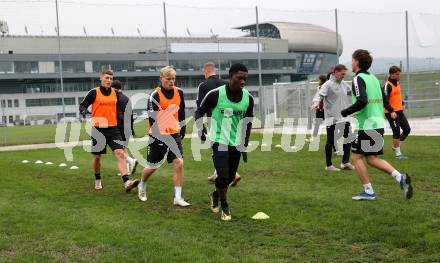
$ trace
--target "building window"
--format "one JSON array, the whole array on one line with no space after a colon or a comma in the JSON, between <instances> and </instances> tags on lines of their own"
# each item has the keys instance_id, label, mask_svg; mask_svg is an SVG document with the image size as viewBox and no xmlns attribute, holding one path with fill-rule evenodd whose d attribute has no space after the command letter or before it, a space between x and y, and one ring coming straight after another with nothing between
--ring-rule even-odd
<instances>
[{"instance_id":1,"label":"building window","mask_svg":"<svg viewBox=\"0 0 440 263\"><path fill-rule=\"evenodd\" d=\"M162 67L166 66L166 62L164 61L135 61L134 64L134 70L137 72L143 72L141 71L148 72L154 72L159 71Z\"/></svg>"},{"instance_id":2,"label":"building window","mask_svg":"<svg viewBox=\"0 0 440 263\"><path fill-rule=\"evenodd\" d=\"M58 82L52 82L46 81L48 82L36 83L27 83L23 84L23 87L26 91L26 93L51 93L60 92L60 86ZM67 92L76 92L89 91L91 86L90 81L78 80L79 81L71 82L64 82L64 91Z\"/></svg>"},{"instance_id":3,"label":"building window","mask_svg":"<svg viewBox=\"0 0 440 263\"><path fill-rule=\"evenodd\" d=\"M14 61L15 72L18 73L37 73L39 72L38 67L38 62L28 62L16 61L15 63Z\"/></svg>"},{"instance_id":4,"label":"building window","mask_svg":"<svg viewBox=\"0 0 440 263\"><path fill-rule=\"evenodd\" d=\"M9 123L13 123L13 116L9 116Z\"/></svg>"},{"instance_id":5,"label":"building window","mask_svg":"<svg viewBox=\"0 0 440 263\"><path fill-rule=\"evenodd\" d=\"M65 113L65 117L67 118L71 117L70 118L74 117L72 118L76 118L76 113L67 113L69 112ZM57 117L59 121L61 119L63 118L63 114L61 113L57 113Z\"/></svg>"},{"instance_id":6,"label":"building window","mask_svg":"<svg viewBox=\"0 0 440 263\"><path fill-rule=\"evenodd\" d=\"M6 100L2 100L1 102L1 106L2 108L6 108Z\"/></svg>"},{"instance_id":7,"label":"building window","mask_svg":"<svg viewBox=\"0 0 440 263\"><path fill-rule=\"evenodd\" d=\"M8 100L8 108L12 108L12 100Z\"/></svg>"},{"instance_id":8,"label":"building window","mask_svg":"<svg viewBox=\"0 0 440 263\"><path fill-rule=\"evenodd\" d=\"M11 62L4 61L0 61L0 74L14 73L13 67L13 63Z\"/></svg>"},{"instance_id":9,"label":"building window","mask_svg":"<svg viewBox=\"0 0 440 263\"><path fill-rule=\"evenodd\" d=\"M43 98L41 99L26 99L26 107L31 107L50 106L57 106L62 105L62 99L60 98ZM75 98L73 97L69 98L66 98L64 99L65 105L75 105Z\"/></svg>"},{"instance_id":10,"label":"building window","mask_svg":"<svg viewBox=\"0 0 440 263\"><path fill-rule=\"evenodd\" d=\"M135 67L135 65L134 61L94 61L93 64L93 71L98 73L105 69L109 69L115 72L133 72Z\"/></svg>"},{"instance_id":11,"label":"building window","mask_svg":"<svg viewBox=\"0 0 440 263\"><path fill-rule=\"evenodd\" d=\"M17 107L18 109L19 105L19 101L20 100L16 99L14 101L14 107Z\"/></svg>"},{"instance_id":12,"label":"building window","mask_svg":"<svg viewBox=\"0 0 440 263\"><path fill-rule=\"evenodd\" d=\"M63 72L68 73L84 73L85 71L85 62L83 61L63 61L62 64L63 68ZM55 71L58 72L59 72L59 63L57 60L55 63Z\"/></svg>"}]
</instances>

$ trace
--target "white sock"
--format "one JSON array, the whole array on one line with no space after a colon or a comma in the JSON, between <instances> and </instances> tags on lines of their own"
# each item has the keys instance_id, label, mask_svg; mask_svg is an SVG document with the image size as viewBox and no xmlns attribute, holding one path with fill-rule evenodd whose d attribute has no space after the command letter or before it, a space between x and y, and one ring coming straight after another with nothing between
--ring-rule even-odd
<instances>
[{"instance_id":1,"label":"white sock","mask_svg":"<svg viewBox=\"0 0 440 263\"><path fill-rule=\"evenodd\" d=\"M395 148L394 149L396 157L397 156L402 155L401 151L400 150L400 146Z\"/></svg>"},{"instance_id":2,"label":"white sock","mask_svg":"<svg viewBox=\"0 0 440 263\"><path fill-rule=\"evenodd\" d=\"M140 180L139 185L139 187L145 191L146 191L146 188L147 182L142 182L144 181Z\"/></svg>"},{"instance_id":3,"label":"white sock","mask_svg":"<svg viewBox=\"0 0 440 263\"><path fill-rule=\"evenodd\" d=\"M366 193L371 195L374 194L374 191L372 186L371 183L367 183L369 184L365 184L363 185L364 189L364 190Z\"/></svg>"},{"instance_id":4,"label":"white sock","mask_svg":"<svg viewBox=\"0 0 440 263\"><path fill-rule=\"evenodd\" d=\"M133 163L134 161L134 159L129 156L126 157L126 162L129 163Z\"/></svg>"},{"instance_id":5,"label":"white sock","mask_svg":"<svg viewBox=\"0 0 440 263\"><path fill-rule=\"evenodd\" d=\"M402 176L402 175L399 171L395 170L391 173L391 176L395 178L396 181L400 183Z\"/></svg>"},{"instance_id":6,"label":"white sock","mask_svg":"<svg viewBox=\"0 0 440 263\"><path fill-rule=\"evenodd\" d=\"M127 174L130 175L130 164L128 163L126 163L127 170Z\"/></svg>"},{"instance_id":7,"label":"white sock","mask_svg":"<svg viewBox=\"0 0 440 263\"><path fill-rule=\"evenodd\" d=\"M181 199L181 197L182 187L180 186L175 186L175 199Z\"/></svg>"}]
</instances>

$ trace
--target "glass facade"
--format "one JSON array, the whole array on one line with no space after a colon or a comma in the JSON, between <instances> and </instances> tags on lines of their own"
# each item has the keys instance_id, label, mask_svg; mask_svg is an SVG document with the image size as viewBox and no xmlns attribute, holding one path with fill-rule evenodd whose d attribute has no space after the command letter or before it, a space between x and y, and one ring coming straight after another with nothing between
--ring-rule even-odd
<instances>
[{"instance_id":1,"label":"glass facade","mask_svg":"<svg viewBox=\"0 0 440 263\"><path fill-rule=\"evenodd\" d=\"M170 64L178 71L196 71L201 72L203 68L204 62L211 61L217 64L216 66L218 67L218 58L207 58L203 60L170 60ZM262 59L262 70L295 70L297 63L296 59ZM222 71L228 71L232 64L239 63L243 64L250 70L258 70L258 60L256 59L225 60L220 58L221 67L220 67Z\"/></svg>"},{"instance_id":2,"label":"glass facade","mask_svg":"<svg viewBox=\"0 0 440 263\"><path fill-rule=\"evenodd\" d=\"M63 71L63 72L68 73L84 73L85 71L85 62L83 61L62 61ZM55 72L59 72L59 62L57 61L55 61Z\"/></svg>"},{"instance_id":3,"label":"glass facade","mask_svg":"<svg viewBox=\"0 0 440 263\"><path fill-rule=\"evenodd\" d=\"M27 80L20 85L21 89L25 90L25 93L48 93L61 92L60 82L56 79L51 80ZM87 91L91 89L92 85L90 80L78 79L79 80L69 79L64 79L64 92L76 92Z\"/></svg>"},{"instance_id":4,"label":"glass facade","mask_svg":"<svg viewBox=\"0 0 440 263\"><path fill-rule=\"evenodd\" d=\"M93 73L99 74L103 69L110 69L116 72L157 72L166 65L166 61L93 61L92 64ZM0 74L15 73L37 73L41 72L54 73L59 72L59 61L54 61L50 62L44 61L46 63L54 63L55 71L48 72L42 68L40 71L38 61L16 61L12 62L6 61L0 61ZM301 64L302 67L307 66L313 67L316 54L308 54L307 58L300 61L300 58L296 59L262 59L262 70L297 70L297 64ZM170 64L178 71L188 71L201 72L204 65L208 60L218 64L218 58L214 57L207 57L202 60L196 59L170 60ZM258 70L258 62L256 58L254 59L221 59L221 70L228 71L231 65L237 63L242 63L250 70ZM85 61L63 61L63 73L86 73Z\"/></svg>"},{"instance_id":5,"label":"glass facade","mask_svg":"<svg viewBox=\"0 0 440 263\"><path fill-rule=\"evenodd\" d=\"M159 85L159 71L161 67L165 66L166 62L162 60L122 60L102 61L98 60L76 61L70 59L63 62L64 81L64 92L86 92L99 85L98 73L105 69L112 69L115 73L115 78L121 81L125 90L151 90ZM42 72L37 79L32 76L13 79L9 77L0 81L0 94L37 93L56 93L61 91L59 80L56 73L60 70L58 61L49 61L45 60L40 62L36 61L0 61L0 78L4 74L14 73L31 74ZM262 79L263 85L270 85L277 81L292 81L303 80L310 72L315 74L326 71L329 65L334 64L337 55L320 53L295 53L295 55L287 54L284 58L279 55L274 55L275 58L262 58ZM199 55L188 56L189 59L171 59L170 63L177 70L176 85L182 88L196 88L204 79L202 68L207 61L218 62L216 54L212 53L203 58ZM233 63L242 63L252 72L248 79L248 86L256 86L260 84L256 72L258 68L258 62L256 57L238 54L231 59L225 59L226 57L231 58L231 54L219 54L224 57L221 61L221 75L223 79L227 79L229 69ZM69 75L79 73L90 74L86 77L77 77ZM37 105L38 102L26 102L25 105ZM56 102L43 102L39 104L51 105ZM120 72L132 72L124 77ZM22 104L17 101L18 108ZM136 72L143 72L143 74L136 74ZM42 77L47 73L48 77ZM244 60L239 57L246 57ZM16 105L14 100L12 105Z\"/></svg>"},{"instance_id":6,"label":"glass facade","mask_svg":"<svg viewBox=\"0 0 440 263\"><path fill-rule=\"evenodd\" d=\"M166 62L164 61L159 61L161 60L157 61L135 61L134 64L134 70L137 72L158 72L162 67L166 66Z\"/></svg>"},{"instance_id":7,"label":"glass facade","mask_svg":"<svg viewBox=\"0 0 440 263\"><path fill-rule=\"evenodd\" d=\"M41 98L39 99L26 99L26 107L31 107L50 106L58 106L62 105L62 99L60 98ZM64 98L65 105L75 105L75 98L73 97L69 98Z\"/></svg>"},{"instance_id":8,"label":"glass facade","mask_svg":"<svg viewBox=\"0 0 440 263\"><path fill-rule=\"evenodd\" d=\"M13 62L4 61L0 61L0 74L2 74L13 73L14 71L14 66Z\"/></svg>"},{"instance_id":9,"label":"glass facade","mask_svg":"<svg viewBox=\"0 0 440 263\"><path fill-rule=\"evenodd\" d=\"M93 64L93 72L98 73L105 69L109 69L115 72L134 72L135 66L135 62L133 61L94 61Z\"/></svg>"},{"instance_id":10,"label":"glass facade","mask_svg":"<svg viewBox=\"0 0 440 263\"><path fill-rule=\"evenodd\" d=\"M38 62L36 61L26 62L28 61L15 61L14 64L14 72L17 73L39 73Z\"/></svg>"}]
</instances>

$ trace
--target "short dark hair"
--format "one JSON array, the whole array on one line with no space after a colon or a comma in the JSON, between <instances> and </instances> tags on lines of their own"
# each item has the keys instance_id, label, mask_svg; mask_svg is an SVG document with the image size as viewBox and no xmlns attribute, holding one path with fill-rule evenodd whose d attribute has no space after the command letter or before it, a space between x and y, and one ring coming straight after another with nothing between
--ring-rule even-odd
<instances>
[{"instance_id":1,"label":"short dark hair","mask_svg":"<svg viewBox=\"0 0 440 263\"><path fill-rule=\"evenodd\" d=\"M371 66L373 59L369 51L362 49L358 49L353 53L352 58L359 62L359 68L363 70L368 70Z\"/></svg>"},{"instance_id":2,"label":"short dark hair","mask_svg":"<svg viewBox=\"0 0 440 263\"><path fill-rule=\"evenodd\" d=\"M237 64L234 64L230 67L229 72L229 76L232 76L234 74L240 72L238 71L248 72L248 70L245 65L244 65L240 63L235 63Z\"/></svg>"},{"instance_id":3,"label":"short dark hair","mask_svg":"<svg viewBox=\"0 0 440 263\"><path fill-rule=\"evenodd\" d=\"M117 80L114 80L112 83L111 87L115 88L116 90L120 90L122 89L122 85L121 81Z\"/></svg>"},{"instance_id":4,"label":"short dark hair","mask_svg":"<svg viewBox=\"0 0 440 263\"><path fill-rule=\"evenodd\" d=\"M393 65L395 66L391 66L389 69L389 74L393 74L399 72L401 72L401 69L397 66Z\"/></svg>"},{"instance_id":5,"label":"short dark hair","mask_svg":"<svg viewBox=\"0 0 440 263\"><path fill-rule=\"evenodd\" d=\"M101 71L101 75L109 75L113 76L113 71L109 69L104 69Z\"/></svg>"},{"instance_id":6,"label":"short dark hair","mask_svg":"<svg viewBox=\"0 0 440 263\"><path fill-rule=\"evenodd\" d=\"M347 67L345 65L341 64L337 64L336 66L335 64L334 70L335 72L339 72L343 70L347 70Z\"/></svg>"},{"instance_id":7,"label":"short dark hair","mask_svg":"<svg viewBox=\"0 0 440 263\"><path fill-rule=\"evenodd\" d=\"M324 83L327 81L327 76L325 75L320 75L319 78L319 82L323 84Z\"/></svg>"}]
</instances>

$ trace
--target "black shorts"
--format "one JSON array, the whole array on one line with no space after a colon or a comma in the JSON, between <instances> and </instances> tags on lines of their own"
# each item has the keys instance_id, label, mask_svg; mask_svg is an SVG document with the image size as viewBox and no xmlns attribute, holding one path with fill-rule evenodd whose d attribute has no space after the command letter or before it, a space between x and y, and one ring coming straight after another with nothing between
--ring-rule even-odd
<instances>
[{"instance_id":1,"label":"black shorts","mask_svg":"<svg viewBox=\"0 0 440 263\"><path fill-rule=\"evenodd\" d=\"M324 119L325 117L324 110L322 109L317 109L315 114L315 118L317 118Z\"/></svg>"},{"instance_id":2,"label":"black shorts","mask_svg":"<svg viewBox=\"0 0 440 263\"><path fill-rule=\"evenodd\" d=\"M97 155L102 154L106 154L106 145L109 145L112 151L119 149L123 149L123 145L121 144L122 138L119 129L116 127L102 128L98 128L92 127L91 138L92 142L92 146L91 153Z\"/></svg>"},{"instance_id":3,"label":"black shorts","mask_svg":"<svg viewBox=\"0 0 440 263\"><path fill-rule=\"evenodd\" d=\"M237 172L241 156L241 152L237 150L237 147L231 146L221 145L217 143L212 143L212 157L215 169L217 173L217 177L215 182L216 188L225 188L234 180L236 172Z\"/></svg>"},{"instance_id":4,"label":"black shorts","mask_svg":"<svg viewBox=\"0 0 440 263\"><path fill-rule=\"evenodd\" d=\"M126 134L128 135L127 137L125 132L124 130L124 126L120 126L118 125L119 132L120 132L123 143L122 143L124 147L127 147L131 136L130 131Z\"/></svg>"},{"instance_id":5,"label":"black shorts","mask_svg":"<svg viewBox=\"0 0 440 263\"><path fill-rule=\"evenodd\" d=\"M374 130L358 130L354 141L352 144L352 152L358 154L366 156L371 155L383 155L384 135L384 129L376 129Z\"/></svg>"},{"instance_id":6,"label":"black shorts","mask_svg":"<svg viewBox=\"0 0 440 263\"><path fill-rule=\"evenodd\" d=\"M409 134L411 129L410 128L408 121L403 112L404 111L396 111L397 117L396 119L392 119L390 113L385 113L386 118L387 118L393 133L393 139L397 139L401 138L401 128L405 137Z\"/></svg>"},{"instance_id":7,"label":"black shorts","mask_svg":"<svg viewBox=\"0 0 440 263\"><path fill-rule=\"evenodd\" d=\"M175 159L179 158L183 158L183 149L180 136L179 134L173 134L167 137L170 141L166 143L156 138L149 135L148 141L147 152L147 161L150 167L154 168L161 164L166 156L168 163L172 163Z\"/></svg>"}]
</instances>

